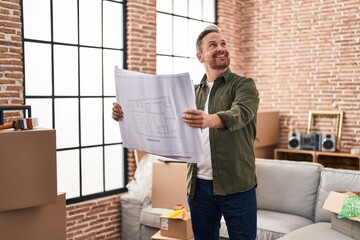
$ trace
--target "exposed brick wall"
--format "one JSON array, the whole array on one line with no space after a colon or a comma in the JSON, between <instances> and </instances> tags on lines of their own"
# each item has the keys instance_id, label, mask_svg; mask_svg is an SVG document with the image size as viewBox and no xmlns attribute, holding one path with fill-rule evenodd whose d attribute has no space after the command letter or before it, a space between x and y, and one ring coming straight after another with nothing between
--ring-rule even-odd
<instances>
[{"instance_id":1,"label":"exposed brick wall","mask_svg":"<svg viewBox=\"0 0 360 240\"><path fill-rule=\"evenodd\" d=\"M15 105L23 103L23 75L22 50L21 27L21 20L20 0L8 0L6 1L0 1L0 105L15 104ZM15 118L20 116L20 112L5 112L5 122L9 122Z\"/></svg>"},{"instance_id":2,"label":"exposed brick wall","mask_svg":"<svg viewBox=\"0 0 360 240\"><path fill-rule=\"evenodd\" d=\"M116 195L114 196L108 197L72 205L68 205L66 209L67 213L67 240L75 240L96 239L117 240L120 238L121 226L121 212L120 199L121 195Z\"/></svg>"},{"instance_id":3,"label":"exposed brick wall","mask_svg":"<svg viewBox=\"0 0 360 240\"><path fill-rule=\"evenodd\" d=\"M288 1L284 0L274 1L243 1L239 0L229 1L219 1L219 12L218 21L221 28L230 28L228 36L231 44L236 44L235 49L232 45L232 68L239 70L241 74L253 77L257 84L261 98L260 109L280 111L280 121L281 133L280 146L286 148L288 129L285 123L293 123L298 132L306 132L309 110L339 110L344 112L344 121L342 133L341 150L347 152L356 145L360 146L360 13L360 3L356 0L338 0L320 1L302 0ZM318 124L319 131L325 131L333 129L323 124ZM330 120L321 118L319 122ZM225 13L232 13L236 10L234 15Z\"/></svg>"},{"instance_id":4,"label":"exposed brick wall","mask_svg":"<svg viewBox=\"0 0 360 240\"><path fill-rule=\"evenodd\" d=\"M231 51L231 67L233 71L254 78L260 91L261 100L260 109L279 110L281 117L281 146L286 147L288 129L284 125L285 121L294 123L298 131L306 130L308 110L341 110L345 112L342 142L342 151L347 151L356 144L360 144L360 16L360 3L356 0L335 0L324 3L313 1L292 1L218 0L218 23L226 37ZM0 104L23 104L22 86L23 82L21 28L19 0L2 0L0 6ZM156 0L127 0L127 32L128 36L127 47L127 65L130 70L156 74ZM68 239L119 239L120 231L120 194L109 197L67 206L67 227ZM133 151L129 151L129 180L132 179L136 168Z\"/></svg>"},{"instance_id":5,"label":"exposed brick wall","mask_svg":"<svg viewBox=\"0 0 360 240\"><path fill-rule=\"evenodd\" d=\"M127 40L127 66L129 70L137 71L146 73L155 74L156 72L156 0L129 0L127 3Z\"/></svg>"}]
</instances>

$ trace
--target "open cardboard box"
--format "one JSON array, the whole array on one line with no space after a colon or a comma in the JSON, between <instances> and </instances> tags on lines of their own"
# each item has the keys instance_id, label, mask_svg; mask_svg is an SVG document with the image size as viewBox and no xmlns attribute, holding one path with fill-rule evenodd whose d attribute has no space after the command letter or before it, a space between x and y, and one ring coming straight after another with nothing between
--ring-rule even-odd
<instances>
[{"instance_id":1,"label":"open cardboard box","mask_svg":"<svg viewBox=\"0 0 360 240\"><path fill-rule=\"evenodd\" d=\"M355 239L360 240L360 217L338 218L338 215L341 211L344 203L346 199L349 195L356 195L360 196L360 193L355 193L351 192L343 193L341 192L331 191L323 206L323 209L330 211L334 213L334 215L331 220L331 228Z\"/></svg>"},{"instance_id":2,"label":"open cardboard box","mask_svg":"<svg viewBox=\"0 0 360 240\"><path fill-rule=\"evenodd\" d=\"M346 199L350 194L355 194L359 196L360 196L360 193L350 193L331 191L323 206L323 209L330 211L334 213L339 214ZM348 219L360 222L360 217L352 217Z\"/></svg>"},{"instance_id":3,"label":"open cardboard box","mask_svg":"<svg viewBox=\"0 0 360 240\"><path fill-rule=\"evenodd\" d=\"M193 235L191 221L191 217L190 212L187 211L182 204L179 204L174 207L172 211L167 212L160 216L160 232L161 236L165 236L170 237L182 239L189 239L193 238Z\"/></svg>"},{"instance_id":4,"label":"open cardboard box","mask_svg":"<svg viewBox=\"0 0 360 240\"><path fill-rule=\"evenodd\" d=\"M186 220L181 219L177 219L169 218L161 216L160 219L160 230L161 236L163 236L181 239L192 239L193 235L191 223L191 219L184 219Z\"/></svg>"},{"instance_id":5,"label":"open cardboard box","mask_svg":"<svg viewBox=\"0 0 360 240\"><path fill-rule=\"evenodd\" d=\"M337 214L334 214L331 219L331 228L335 230L353 238L357 240L360 240L360 222L356 221L353 221L347 218L338 218Z\"/></svg>"}]
</instances>

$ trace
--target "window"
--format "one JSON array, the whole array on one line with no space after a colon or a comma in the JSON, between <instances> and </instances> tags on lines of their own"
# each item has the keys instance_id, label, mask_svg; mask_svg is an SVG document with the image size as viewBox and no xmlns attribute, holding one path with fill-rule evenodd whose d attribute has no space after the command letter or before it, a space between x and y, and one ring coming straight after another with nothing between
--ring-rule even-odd
<instances>
[{"instance_id":1,"label":"window","mask_svg":"<svg viewBox=\"0 0 360 240\"><path fill-rule=\"evenodd\" d=\"M124 1L105 0L23 0L24 73L24 97L26 104L32 106L32 116L38 117L40 127L56 128L58 192L66 192L68 204L124 191L127 180L127 154L121 143L121 138L118 125L111 117L111 110L112 104L115 100L115 90L114 73L115 65L124 68L125 22Z\"/></svg>"},{"instance_id":2,"label":"window","mask_svg":"<svg viewBox=\"0 0 360 240\"><path fill-rule=\"evenodd\" d=\"M203 68L196 58L196 50L195 45L198 34L202 31L205 26L216 22L216 0L157 0L157 74L168 74L189 72L190 76L194 83L199 83L204 73Z\"/></svg>"}]
</instances>

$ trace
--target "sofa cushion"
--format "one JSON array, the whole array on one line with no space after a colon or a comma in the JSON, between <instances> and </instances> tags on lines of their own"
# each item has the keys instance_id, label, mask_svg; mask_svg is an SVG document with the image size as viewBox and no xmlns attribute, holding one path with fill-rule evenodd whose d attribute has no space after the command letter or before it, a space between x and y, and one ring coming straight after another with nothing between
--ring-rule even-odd
<instances>
[{"instance_id":1,"label":"sofa cushion","mask_svg":"<svg viewBox=\"0 0 360 240\"><path fill-rule=\"evenodd\" d=\"M317 222L330 222L331 220L332 213L326 210L323 210L322 207L331 190L332 191L353 191L360 192L360 171L328 168L324 168L321 173L321 178L318 191L318 196L316 205L315 220Z\"/></svg>"},{"instance_id":2,"label":"sofa cushion","mask_svg":"<svg viewBox=\"0 0 360 240\"><path fill-rule=\"evenodd\" d=\"M312 221L306 218L300 216L289 214L270 211L262 210L257 210L257 240L268 240L277 239L283 236L287 233L299 228L306 226L313 223ZM228 238L228 233L226 225L223 217L221 220L220 237L224 238Z\"/></svg>"},{"instance_id":3,"label":"sofa cushion","mask_svg":"<svg viewBox=\"0 0 360 240\"><path fill-rule=\"evenodd\" d=\"M257 216L258 240L262 239L267 240L276 239L290 232L313 223L312 221L304 217L296 215L264 210L257 210Z\"/></svg>"},{"instance_id":4,"label":"sofa cushion","mask_svg":"<svg viewBox=\"0 0 360 240\"><path fill-rule=\"evenodd\" d=\"M279 240L317 240L321 239L338 240L353 240L353 238L351 238L343 234L332 229L331 230L331 225L330 223L322 222L318 222L320 223L315 223L305 227L296 230L287 234L283 237L279 238Z\"/></svg>"},{"instance_id":5,"label":"sofa cushion","mask_svg":"<svg viewBox=\"0 0 360 240\"><path fill-rule=\"evenodd\" d=\"M258 209L275 211L293 214L305 217L311 220L314 220L314 212L317 193L320 177L320 172L323 167L322 165L315 163L280 160L260 159L256 159L256 168L258 180L257 195L257 199Z\"/></svg>"}]
</instances>

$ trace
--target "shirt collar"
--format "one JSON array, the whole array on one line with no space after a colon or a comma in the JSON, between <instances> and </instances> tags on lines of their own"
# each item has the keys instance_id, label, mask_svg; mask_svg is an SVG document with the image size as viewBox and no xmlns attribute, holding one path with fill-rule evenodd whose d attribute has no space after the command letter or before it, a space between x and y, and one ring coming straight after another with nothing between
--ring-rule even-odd
<instances>
[{"instance_id":1,"label":"shirt collar","mask_svg":"<svg viewBox=\"0 0 360 240\"><path fill-rule=\"evenodd\" d=\"M228 69L215 80L222 79L224 79L222 80L226 83L228 80L231 73L231 71L229 67L228 68ZM205 73L200 83L201 87L207 86L206 85L206 75Z\"/></svg>"}]
</instances>

